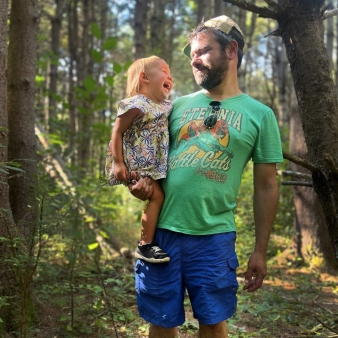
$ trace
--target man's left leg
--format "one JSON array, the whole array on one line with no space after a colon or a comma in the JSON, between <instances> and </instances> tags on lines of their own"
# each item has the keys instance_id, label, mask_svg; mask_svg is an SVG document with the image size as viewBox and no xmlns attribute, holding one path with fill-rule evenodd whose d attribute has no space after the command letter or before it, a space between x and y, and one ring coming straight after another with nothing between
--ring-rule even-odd
<instances>
[{"instance_id":1,"label":"man's left leg","mask_svg":"<svg viewBox=\"0 0 338 338\"><path fill-rule=\"evenodd\" d=\"M236 235L233 231L229 233L200 236L191 236L186 238L185 243L185 249L182 261L183 272L189 296L193 310L194 316L200 323L200 338L226 338L228 337L226 320L232 316L236 311L237 299L236 295L238 287L238 283L236 277L236 269L238 266L238 260L235 251L235 245Z\"/></svg>"},{"instance_id":2,"label":"man's left leg","mask_svg":"<svg viewBox=\"0 0 338 338\"><path fill-rule=\"evenodd\" d=\"M210 325L199 324L199 338L228 338L227 322L226 321L222 321L222 322L216 324Z\"/></svg>"}]
</instances>

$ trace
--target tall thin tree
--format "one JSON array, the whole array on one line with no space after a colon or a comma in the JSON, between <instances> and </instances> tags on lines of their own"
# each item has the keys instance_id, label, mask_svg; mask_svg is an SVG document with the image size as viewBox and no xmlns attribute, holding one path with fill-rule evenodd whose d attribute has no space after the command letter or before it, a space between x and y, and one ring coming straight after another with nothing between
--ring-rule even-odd
<instances>
[{"instance_id":1,"label":"tall thin tree","mask_svg":"<svg viewBox=\"0 0 338 338\"><path fill-rule=\"evenodd\" d=\"M32 325L35 315L31 297L30 286L34 269L34 264L31 259L34 245L33 237L37 222L37 169L34 125L35 121L34 104L37 34L37 7L35 1L18 0L11 3L8 56L7 101L7 108L1 107L1 123L6 127L3 131L4 155L6 161L7 131L6 126L7 122L6 111L8 112L8 160L20 163L22 171L19 176L16 171L12 171L9 181L4 176L1 180L4 185L1 200L2 204L0 226L2 238L1 253L2 253L0 283L0 296L5 297L9 306L2 309L3 331L9 332L14 331L19 332L19 337L26 337L28 326ZM2 25L1 42L6 41L7 35ZM1 82L2 97L6 94L5 83ZM1 20L5 19L7 25L7 15L1 15ZM6 62L2 62L2 66L6 66ZM7 3L5 9L7 14ZM10 185L8 190L8 181Z\"/></svg>"},{"instance_id":2,"label":"tall thin tree","mask_svg":"<svg viewBox=\"0 0 338 338\"><path fill-rule=\"evenodd\" d=\"M35 119L35 109L34 105L36 66L37 37L38 21L37 3L36 0L28 1L24 0L11 1L8 56L8 104L9 126L9 145L8 156L10 160L19 162L24 170L24 174L19 176L17 175L10 179L10 196L11 206L15 220L21 225L22 231L26 236L30 236L32 228L35 226L37 217L37 204L36 200L37 178L37 162L36 143L34 127Z\"/></svg>"}]
</instances>

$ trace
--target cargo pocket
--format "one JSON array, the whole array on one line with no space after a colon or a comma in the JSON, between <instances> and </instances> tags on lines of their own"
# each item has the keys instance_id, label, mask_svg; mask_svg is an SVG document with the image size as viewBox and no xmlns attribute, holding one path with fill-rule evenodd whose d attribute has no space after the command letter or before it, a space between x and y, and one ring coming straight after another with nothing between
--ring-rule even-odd
<instances>
[{"instance_id":1,"label":"cargo pocket","mask_svg":"<svg viewBox=\"0 0 338 338\"><path fill-rule=\"evenodd\" d=\"M239 285L238 284L236 276L236 269L237 269L239 265L238 261L237 256L235 256L227 260L228 264L229 270L228 278L229 284L231 287L233 292L236 293Z\"/></svg>"},{"instance_id":2,"label":"cargo pocket","mask_svg":"<svg viewBox=\"0 0 338 338\"><path fill-rule=\"evenodd\" d=\"M144 279L144 274L142 271L142 267L144 264L141 260L137 260L134 268L135 280L135 291L138 293L140 293L142 286L143 284L144 286L143 277Z\"/></svg>"}]
</instances>

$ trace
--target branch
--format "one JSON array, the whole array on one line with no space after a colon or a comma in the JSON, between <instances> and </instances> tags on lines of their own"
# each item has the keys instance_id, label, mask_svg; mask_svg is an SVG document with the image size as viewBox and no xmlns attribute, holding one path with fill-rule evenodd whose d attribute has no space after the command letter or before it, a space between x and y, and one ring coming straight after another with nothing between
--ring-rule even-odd
<instances>
[{"instance_id":1,"label":"branch","mask_svg":"<svg viewBox=\"0 0 338 338\"><path fill-rule=\"evenodd\" d=\"M330 154L325 154L324 159L325 157L325 159L328 163L332 172L337 175L338 175L338 170L337 166L332 158Z\"/></svg>"},{"instance_id":2,"label":"branch","mask_svg":"<svg viewBox=\"0 0 338 338\"><path fill-rule=\"evenodd\" d=\"M251 12L258 14L260 17L265 18L270 18L276 20L277 16L277 10L271 10L265 7L261 7L251 4L250 4L243 0L223 0L224 2L232 4L238 7ZM275 8L277 7L271 4L275 1L269 0L265 1L270 3L271 6ZM275 5L277 5L276 2Z\"/></svg>"},{"instance_id":3,"label":"branch","mask_svg":"<svg viewBox=\"0 0 338 338\"><path fill-rule=\"evenodd\" d=\"M303 173L302 172L298 172L287 170L279 170L277 171L278 175L285 177L286 176L294 177L304 179L310 179L313 177L309 174Z\"/></svg>"},{"instance_id":4,"label":"branch","mask_svg":"<svg viewBox=\"0 0 338 338\"><path fill-rule=\"evenodd\" d=\"M313 186L312 182L298 181L283 181L282 180L281 185L289 185L300 186L304 186L313 187Z\"/></svg>"},{"instance_id":5,"label":"branch","mask_svg":"<svg viewBox=\"0 0 338 338\"><path fill-rule=\"evenodd\" d=\"M323 16L322 15L323 20L325 20L331 17L338 15L338 8L333 8L335 9L329 10L324 11Z\"/></svg>"},{"instance_id":6,"label":"branch","mask_svg":"<svg viewBox=\"0 0 338 338\"><path fill-rule=\"evenodd\" d=\"M316 316L314 314L314 318L324 327L330 331L334 333L337 333L338 335L338 331L329 326L322 321Z\"/></svg>"},{"instance_id":7,"label":"branch","mask_svg":"<svg viewBox=\"0 0 338 338\"><path fill-rule=\"evenodd\" d=\"M278 12L283 10L284 9L280 6L275 1L271 0L265 0L265 1L268 5L269 6L274 9L274 10Z\"/></svg>"},{"instance_id":8,"label":"branch","mask_svg":"<svg viewBox=\"0 0 338 338\"><path fill-rule=\"evenodd\" d=\"M314 304L319 307L323 309L333 315L334 313L330 310L317 302L317 300L319 296L319 294L312 300L313 304Z\"/></svg>"},{"instance_id":9,"label":"branch","mask_svg":"<svg viewBox=\"0 0 338 338\"><path fill-rule=\"evenodd\" d=\"M311 172L318 171L318 170L312 163L294 155L287 152L283 151L283 157L288 160L307 169L311 171Z\"/></svg>"}]
</instances>

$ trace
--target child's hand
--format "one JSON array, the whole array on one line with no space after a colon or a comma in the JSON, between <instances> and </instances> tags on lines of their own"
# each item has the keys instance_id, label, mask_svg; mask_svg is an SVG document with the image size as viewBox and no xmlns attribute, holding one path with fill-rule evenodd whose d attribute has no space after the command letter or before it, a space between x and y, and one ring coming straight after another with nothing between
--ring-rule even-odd
<instances>
[{"instance_id":1,"label":"child's hand","mask_svg":"<svg viewBox=\"0 0 338 338\"><path fill-rule=\"evenodd\" d=\"M114 163L114 175L116 179L122 182L127 182L129 177L129 174L127 168L124 163Z\"/></svg>"}]
</instances>

